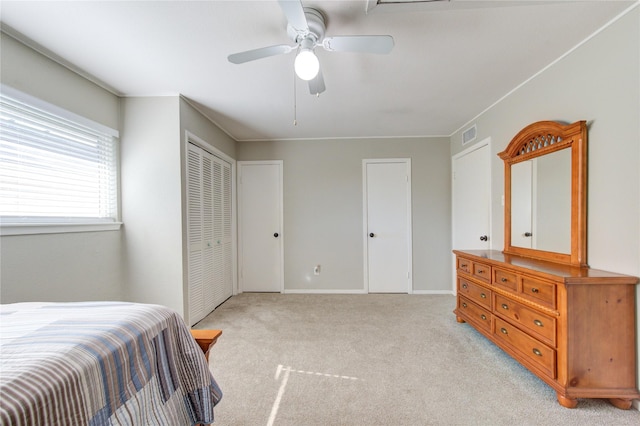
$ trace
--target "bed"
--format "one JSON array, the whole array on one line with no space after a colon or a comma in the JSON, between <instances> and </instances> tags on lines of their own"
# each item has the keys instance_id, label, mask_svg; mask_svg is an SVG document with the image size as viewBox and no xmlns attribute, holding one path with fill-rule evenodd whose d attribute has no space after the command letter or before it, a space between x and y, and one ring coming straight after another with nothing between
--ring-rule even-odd
<instances>
[{"instance_id":1,"label":"bed","mask_svg":"<svg viewBox=\"0 0 640 426\"><path fill-rule=\"evenodd\" d=\"M0 425L183 425L208 424L214 421L214 407L223 395L209 369L205 356L182 319L176 312L163 306L118 302L80 302L76 303L21 303L0 305Z\"/></svg>"}]
</instances>

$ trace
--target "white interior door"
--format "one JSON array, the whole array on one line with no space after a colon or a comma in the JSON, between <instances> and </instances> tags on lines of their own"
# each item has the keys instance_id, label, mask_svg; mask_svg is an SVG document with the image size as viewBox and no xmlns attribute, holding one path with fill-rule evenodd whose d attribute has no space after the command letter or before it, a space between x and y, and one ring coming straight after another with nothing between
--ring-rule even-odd
<instances>
[{"instance_id":1,"label":"white interior door","mask_svg":"<svg viewBox=\"0 0 640 426\"><path fill-rule=\"evenodd\" d=\"M411 293L412 287L411 208L410 159L385 159L381 160L363 160L365 242L365 283L370 293Z\"/></svg>"},{"instance_id":2,"label":"white interior door","mask_svg":"<svg viewBox=\"0 0 640 426\"><path fill-rule=\"evenodd\" d=\"M282 161L248 161L238 163L239 257L239 281L240 291L247 292L282 292L284 287L283 266L283 231Z\"/></svg>"},{"instance_id":3,"label":"white interior door","mask_svg":"<svg viewBox=\"0 0 640 426\"><path fill-rule=\"evenodd\" d=\"M453 228L453 249L487 249L491 248L490 233L490 160L489 155L490 149L489 140L485 140L468 150L453 157Z\"/></svg>"}]
</instances>

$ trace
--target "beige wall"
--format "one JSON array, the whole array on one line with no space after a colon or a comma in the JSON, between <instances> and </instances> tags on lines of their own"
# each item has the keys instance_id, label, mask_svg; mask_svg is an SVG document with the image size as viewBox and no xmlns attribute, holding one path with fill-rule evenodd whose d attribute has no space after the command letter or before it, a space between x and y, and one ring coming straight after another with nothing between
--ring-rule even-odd
<instances>
[{"instance_id":1,"label":"beige wall","mask_svg":"<svg viewBox=\"0 0 640 426\"><path fill-rule=\"evenodd\" d=\"M121 258L121 231L116 231L92 232L0 237L0 302L5 303L39 300L46 301L117 300L124 297L123 274ZM6 85L114 129L119 129L119 98L1 32L0 38L2 57L0 63L0 81Z\"/></svg>"},{"instance_id":2,"label":"beige wall","mask_svg":"<svg viewBox=\"0 0 640 426\"><path fill-rule=\"evenodd\" d=\"M179 114L179 96L165 97L122 98L121 165L122 218L123 224L123 261L125 265L126 281L125 293L127 300L144 303L155 303L167 306L183 314L182 275L182 239L180 135Z\"/></svg>"},{"instance_id":3,"label":"beige wall","mask_svg":"<svg viewBox=\"0 0 640 426\"><path fill-rule=\"evenodd\" d=\"M512 93L477 118L478 140L491 136L493 154L502 151L517 132L526 125L539 120L558 120L568 122L583 120L589 121L588 151L588 263L593 268L640 276L640 7L637 7ZM497 155L492 155L493 209L492 225L494 241L503 241L503 210L500 199L503 192L503 166ZM459 131L451 137L452 155L461 150L461 135ZM636 302L640 307L640 293Z\"/></svg>"},{"instance_id":4,"label":"beige wall","mask_svg":"<svg viewBox=\"0 0 640 426\"><path fill-rule=\"evenodd\" d=\"M229 135L224 132L214 123L208 119L185 98L180 98L180 124L181 128L180 132L183 145L187 143L186 136L186 132L189 132L216 149L231 158L235 158L236 154L236 142Z\"/></svg>"},{"instance_id":5,"label":"beige wall","mask_svg":"<svg viewBox=\"0 0 640 426\"><path fill-rule=\"evenodd\" d=\"M0 76L2 83L43 100L114 129L119 129L119 98L112 93L104 89L26 46L5 33L0 32L1 53L2 57L0 63Z\"/></svg>"},{"instance_id":6,"label":"beige wall","mask_svg":"<svg viewBox=\"0 0 640 426\"><path fill-rule=\"evenodd\" d=\"M451 206L450 195L450 157L448 138L367 139L251 142L240 142L237 146L238 160L284 160L284 211L285 291L364 291L363 256L363 202L362 160L373 158L412 158L413 279L414 292L451 292L450 251L451 244L450 229ZM316 264L322 265L321 276L313 276L312 271Z\"/></svg>"}]
</instances>

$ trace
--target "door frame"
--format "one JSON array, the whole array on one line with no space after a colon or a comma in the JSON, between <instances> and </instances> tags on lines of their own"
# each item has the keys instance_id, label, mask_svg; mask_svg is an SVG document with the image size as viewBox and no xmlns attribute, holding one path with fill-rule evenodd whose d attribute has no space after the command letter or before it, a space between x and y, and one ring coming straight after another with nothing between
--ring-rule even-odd
<instances>
[{"instance_id":1,"label":"door frame","mask_svg":"<svg viewBox=\"0 0 640 426\"><path fill-rule=\"evenodd\" d=\"M377 159L362 159L363 188L363 266L364 288L365 293L369 294L369 279L368 256L368 200L367 191L368 187L367 168L367 164L384 163L404 163L407 168L407 239L408 268L407 294L413 294L413 270L412 261L413 257L412 244L412 196L411 181L412 177L411 168L411 158L381 158Z\"/></svg>"},{"instance_id":2,"label":"door frame","mask_svg":"<svg viewBox=\"0 0 640 426\"><path fill-rule=\"evenodd\" d=\"M280 263L278 266L280 270L279 289L279 293L284 293L284 239L285 235L284 230L284 205L283 201L284 197L283 192L283 160L254 160L250 161L238 161L237 176L241 183L242 176L241 171L243 166L248 165L277 165L279 169L279 198L278 202L279 216L279 251ZM242 269L242 214L242 195L241 197L242 186L239 186L239 193L237 198L238 208L238 249L237 256L238 260L237 269L239 278L238 281L238 292L243 293L242 282L242 278L239 273Z\"/></svg>"},{"instance_id":3,"label":"door frame","mask_svg":"<svg viewBox=\"0 0 640 426\"><path fill-rule=\"evenodd\" d=\"M489 186L488 191L489 195L488 212L489 221L488 225L489 249L493 249L492 216L492 186L491 149L491 137L486 137L477 143L452 156L451 165L451 190L452 194L451 203L452 222L451 231L451 242L452 248L455 241L456 233L456 224L453 215L455 211L456 192L455 181L456 161L462 157L480 149L486 147L489 167ZM452 252L452 289L454 296L457 292L456 267L456 260L455 256ZM504 195L503 197L503 205L504 203Z\"/></svg>"}]
</instances>

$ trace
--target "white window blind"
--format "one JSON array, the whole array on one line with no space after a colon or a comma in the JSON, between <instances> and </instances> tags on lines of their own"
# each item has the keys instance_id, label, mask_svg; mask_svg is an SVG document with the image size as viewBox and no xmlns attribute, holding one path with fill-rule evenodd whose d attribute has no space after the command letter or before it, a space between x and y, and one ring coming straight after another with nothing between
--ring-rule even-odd
<instances>
[{"instance_id":1,"label":"white window blind","mask_svg":"<svg viewBox=\"0 0 640 426\"><path fill-rule=\"evenodd\" d=\"M117 218L117 145L116 132L89 125L89 120L83 119L75 120L71 112L64 117L20 100L3 92L0 96L0 217L2 224L58 223L73 224L115 222Z\"/></svg>"}]
</instances>

